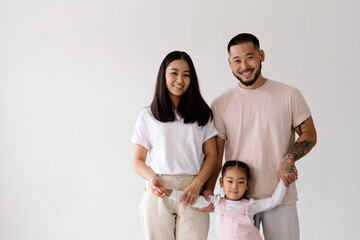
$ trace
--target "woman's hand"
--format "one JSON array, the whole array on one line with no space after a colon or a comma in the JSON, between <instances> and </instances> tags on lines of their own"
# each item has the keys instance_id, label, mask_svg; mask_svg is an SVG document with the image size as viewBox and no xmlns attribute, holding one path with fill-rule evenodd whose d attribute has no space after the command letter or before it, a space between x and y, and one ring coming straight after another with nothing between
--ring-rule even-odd
<instances>
[{"instance_id":1,"label":"woman's hand","mask_svg":"<svg viewBox=\"0 0 360 240\"><path fill-rule=\"evenodd\" d=\"M179 203L183 203L186 206L192 206L196 201L198 196L199 196L201 189L203 185L198 179L199 178L195 178L193 182L188 186L182 190L183 192L184 193L180 196Z\"/></svg>"},{"instance_id":2,"label":"woman's hand","mask_svg":"<svg viewBox=\"0 0 360 240\"><path fill-rule=\"evenodd\" d=\"M155 175L151 177L149 181L149 184L153 194L158 197L163 198L164 196L160 188L163 188L163 185L161 179L156 175Z\"/></svg>"}]
</instances>

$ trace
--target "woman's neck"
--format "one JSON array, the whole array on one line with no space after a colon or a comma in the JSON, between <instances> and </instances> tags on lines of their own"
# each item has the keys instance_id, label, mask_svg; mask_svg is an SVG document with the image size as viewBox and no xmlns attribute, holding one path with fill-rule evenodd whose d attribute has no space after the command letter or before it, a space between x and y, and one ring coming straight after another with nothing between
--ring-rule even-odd
<instances>
[{"instance_id":1,"label":"woman's neck","mask_svg":"<svg viewBox=\"0 0 360 240\"><path fill-rule=\"evenodd\" d=\"M172 96L170 96L172 107L175 111L178 107L180 101L180 97Z\"/></svg>"}]
</instances>

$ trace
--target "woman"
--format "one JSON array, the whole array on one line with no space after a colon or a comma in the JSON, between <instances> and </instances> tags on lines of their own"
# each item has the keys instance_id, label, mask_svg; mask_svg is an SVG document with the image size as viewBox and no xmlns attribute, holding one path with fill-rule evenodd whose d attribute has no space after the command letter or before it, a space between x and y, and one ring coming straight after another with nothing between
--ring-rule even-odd
<instances>
[{"instance_id":1,"label":"woman","mask_svg":"<svg viewBox=\"0 0 360 240\"><path fill-rule=\"evenodd\" d=\"M168 54L162 62L158 74L154 98L150 106L142 110L137 121L132 139L134 145L134 169L142 177L148 181L146 185L140 207L140 214L145 233L146 239L166 240L175 239L207 239L209 224L209 217L207 212L202 212L189 206L194 204L204 184L210 176L216 164L216 148L215 137L218 133L213 124L211 110L202 97L200 93L196 72L191 59L186 52L175 51ZM173 188L184 191L180 199L181 204L166 198L162 198L160 187ZM145 163L148 157L148 164Z\"/></svg>"}]
</instances>

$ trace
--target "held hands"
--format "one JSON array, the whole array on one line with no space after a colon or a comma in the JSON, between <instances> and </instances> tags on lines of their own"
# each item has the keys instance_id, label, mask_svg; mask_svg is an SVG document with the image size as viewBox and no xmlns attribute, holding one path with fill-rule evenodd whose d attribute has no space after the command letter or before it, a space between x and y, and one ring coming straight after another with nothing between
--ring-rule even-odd
<instances>
[{"instance_id":1,"label":"held hands","mask_svg":"<svg viewBox=\"0 0 360 240\"><path fill-rule=\"evenodd\" d=\"M168 197L172 194L173 190L172 189L168 189L163 187L160 187L160 191L163 197Z\"/></svg>"},{"instance_id":2,"label":"held hands","mask_svg":"<svg viewBox=\"0 0 360 240\"><path fill-rule=\"evenodd\" d=\"M297 170L295 166L295 162L291 157L286 155L287 156L284 156L279 167L278 172L278 179L282 179L285 186L287 187L296 180L298 179L298 174Z\"/></svg>"},{"instance_id":3,"label":"held hands","mask_svg":"<svg viewBox=\"0 0 360 240\"><path fill-rule=\"evenodd\" d=\"M199 196L202 185L203 185L196 177L193 182L190 185L183 189L183 194L180 196L179 203L183 203L185 206L189 206L193 205L196 201L198 196Z\"/></svg>"},{"instance_id":4,"label":"held hands","mask_svg":"<svg viewBox=\"0 0 360 240\"><path fill-rule=\"evenodd\" d=\"M155 175L154 176L150 178L149 182L152 193L156 196L162 198L164 197L163 192L162 193L161 188L163 188L163 185L161 179Z\"/></svg>"},{"instance_id":5,"label":"held hands","mask_svg":"<svg viewBox=\"0 0 360 240\"><path fill-rule=\"evenodd\" d=\"M211 198L210 200L209 195L213 195L214 194L212 190L204 190L202 193L202 194L207 201L211 203L206 207L202 208L199 208L200 211L214 212L214 210L215 208L213 203L209 201L211 201Z\"/></svg>"}]
</instances>

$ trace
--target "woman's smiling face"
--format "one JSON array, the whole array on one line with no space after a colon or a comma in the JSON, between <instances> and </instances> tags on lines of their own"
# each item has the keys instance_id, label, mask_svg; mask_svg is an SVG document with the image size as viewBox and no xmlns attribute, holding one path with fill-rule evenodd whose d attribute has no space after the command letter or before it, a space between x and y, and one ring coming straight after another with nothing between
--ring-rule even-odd
<instances>
[{"instance_id":1,"label":"woman's smiling face","mask_svg":"<svg viewBox=\"0 0 360 240\"><path fill-rule=\"evenodd\" d=\"M190 69L188 63L183 59L178 59L180 60L175 60L170 63L167 67L165 72L166 84L167 89L171 100L176 107L182 95L188 88L190 84Z\"/></svg>"}]
</instances>

